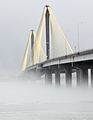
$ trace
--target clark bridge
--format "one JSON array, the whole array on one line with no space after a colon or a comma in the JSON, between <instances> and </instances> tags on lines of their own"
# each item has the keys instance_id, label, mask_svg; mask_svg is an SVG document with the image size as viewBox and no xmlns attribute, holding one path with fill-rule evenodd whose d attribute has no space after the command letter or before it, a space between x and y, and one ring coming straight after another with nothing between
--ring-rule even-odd
<instances>
[{"instance_id":1,"label":"clark bridge","mask_svg":"<svg viewBox=\"0 0 93 120\"><path fill-rule=\"evenodd\" d=\"M55 79L55 85L59 86L61 83L62 79L65 79L65 82L66 86L72 86L73 81L75 82L76 86L89 86L89 83L92 87L93 85L93 51L92 49L83 51L74 52L71 46L64 33L62 28L59 24L50 6L46 5L48 6L45 6L43 12L40 22L37 32L36 32L33 30L30 31L27 43L25 52L22 63L22 71L25 73L29 73L30 76L34 79L41 79L42 76L44 76L45 82L49 84L52 84L53 82L53 75ZM72 77L75 76L75 78Z\"/></svg>"}]
</instances>

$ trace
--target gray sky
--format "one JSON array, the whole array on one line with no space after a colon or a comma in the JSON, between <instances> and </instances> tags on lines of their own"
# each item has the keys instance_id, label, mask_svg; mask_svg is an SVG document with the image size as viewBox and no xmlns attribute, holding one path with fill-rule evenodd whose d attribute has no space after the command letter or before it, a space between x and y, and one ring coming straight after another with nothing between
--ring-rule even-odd
<instances>
[{"instance_id":1,"label":"gray sky","mask_svg":"<svg viewBox=\"0 0 93 120\"><path fill-rule=\"evenodd\" d=\"M48 4L53 8L54 12L55 15L60 23L63 27L65 33L73 48L75 47L73 46L77 46L77 27L78 23L80 27L79 33L80 31L80 49L86 49L93 48L93 13L92 15L93 9L93 0L47 0L0 0L0 66L1 68L14 69L12 70L20 69L20 66L24 52L25 46L26 41L28 36L29 30L31 30L33 27L36 31L37 30L42 12L44 5Z\"/></svg>"}]
</instances>

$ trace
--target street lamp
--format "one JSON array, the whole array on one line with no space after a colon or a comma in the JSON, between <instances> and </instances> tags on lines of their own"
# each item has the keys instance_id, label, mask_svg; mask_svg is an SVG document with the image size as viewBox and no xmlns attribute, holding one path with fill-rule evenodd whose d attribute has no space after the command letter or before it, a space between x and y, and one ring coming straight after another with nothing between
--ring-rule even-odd
<instances>
[{"instance_id":1,"label":"street lamp","mask_svg":"<svg viewBox=\"0 0 93 120\"><path fill-rule=\"evenodd\" d=\"M79 22L77 25L77 33L78 37L77 35L78 39L78 54L80 50L80 42L79 44L80 40L80 25L84 23L83 22Z\"/></svg>"}]
</instances>

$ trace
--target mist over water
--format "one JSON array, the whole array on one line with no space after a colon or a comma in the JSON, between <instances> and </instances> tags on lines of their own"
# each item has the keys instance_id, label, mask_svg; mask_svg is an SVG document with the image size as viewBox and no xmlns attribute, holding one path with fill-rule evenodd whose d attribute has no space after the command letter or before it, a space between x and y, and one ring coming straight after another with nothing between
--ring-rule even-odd
<instances>
[{"instance_id":1,"label":"mist over water","mask_svg":"<svg viewBox=\"0 0 93 120\"><path fill-rule=\"evenodd\" d=\"M64 103L87 102L92 102L93 100L92 92L93 90L92 88L81 88L83 87L77 88L78 87L72 88L63 88L62 86L58 87L54 85L45 85L44 81L42 80L33 80L33 79L32 75L31 78L24 77L19 74L15 74L3 71L6 73L3 73L0 79L0 103L7 104L17 104L40 103Z\"/></svg>"},{"instance_id":2,"label":"mist over water","mask_svg":"<svg viewBox=\"0 0 93 120\"><path fill-rule=\"evenodd\" d=\"M62 119L64 120L70 118L80 119L87 118L87 115L92 118L93 118L93 113L92 115L93 109L93 89L91 88L67 88L57 87L53 85L52 86L48 86L43 83L45 82L40 80L34 81L33 82L33 78L29 79L25 77L20 77L20 74L15 73L6 71L3 70L1 75L0 78L0 119L5 120L10 120L14 119L21 120L31 120L33 119L38 120L36 119L44 120L42 119L48 120L49 118L49 120L53 119L54 120L58 120Z\"/></svg>"}]
</instances>

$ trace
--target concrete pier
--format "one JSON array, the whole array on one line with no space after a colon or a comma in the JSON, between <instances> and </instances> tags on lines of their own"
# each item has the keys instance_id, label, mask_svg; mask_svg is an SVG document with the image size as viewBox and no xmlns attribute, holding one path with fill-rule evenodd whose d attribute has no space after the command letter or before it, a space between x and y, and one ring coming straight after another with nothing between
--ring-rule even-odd
<instances>
[{"instance_id":1,"label":"concrete pier","mask_svg":"<svg viewBox=\"0 0 93 120\"><path fill-rule=\"evenodd\" d=\"M77 79L76 77L77 81L77 86L80 86L81 82L81 77L80 73L81 75L81 71L82 70L78 69L76 71L76 75Z\"/></svg>"},{"instance_id":2,"label":"concrete pier","mask_svg":"<svg viewBox=\"0 0 93 120\"><path fill-rule=\"evenodd\" d=\"M79 68L81 69L77 69L77 86L88 86L88 69L86 68Z\"/></svg>"},{"instance_id":3,"label":"concrete pier","mask_svg":"<svg viewBox=\"0 0 93 120\"><path fill-rule=\"evenodd\" d=\"M88 86L88 69L86 68L87 69L83 69L83 84L82 82L83 85Z\"/></svg>"},{"instance_id":4,"label":"concrete pier","mask_svg":"<svg viewBox=\"0 0 93 120\"><path fill-rule=\"evenodd\" d=\"M72 70L70 65L68 65L68 67L67 65L65 69L66 79L66 85L67 87L72 86Z\"/></svg>"},{"instance_id":5,"label":"concrete pier","mask_svg":"<svg viewBox=\"0 0 93 120\"><path fill-rule=\"evenodd\" d=\"M88 86L88 68L87 68L82 67L76 70L77 72L77 86Z\"/></svg>"},{"instance_id":6,"label":"concrete pier","mask_svg":"<svg viewBox=\"0 0 93 120\"><path fill-rule=\"evenodd\" d=\"M60 86L60 73L61 72L57 71L55 73L55 85Z\"/></svg>"},{"instance_id":7,"label":"concrete pier","mask_svg":"<svg viewBox=\"0 0 93 120\"><path fill-rule=\"evenodd\" d=\"M93 69L91 69L91 85L93 88Z\"/></svg>"},{"instance_id":8,"label":"concrete pier","mask_svg":"<svg viewBox=\"0 0 93 120\"><path fill-rule=\"evenodd\" d=\"M45 83L51 85L52 85L52 71L48 69L45 71Z\"/></svg>"}]
</instances>

